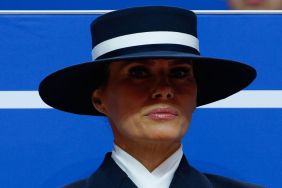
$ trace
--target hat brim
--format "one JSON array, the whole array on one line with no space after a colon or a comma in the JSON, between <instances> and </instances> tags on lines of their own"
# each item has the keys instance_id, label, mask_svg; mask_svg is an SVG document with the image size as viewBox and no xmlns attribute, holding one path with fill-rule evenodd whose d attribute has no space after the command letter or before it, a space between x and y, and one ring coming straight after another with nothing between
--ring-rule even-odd
<instances>
[{"instance_id":1,"label":"hat brim","mask_svg":"<svg viewBox=\"0 0 282 188\"><path fill-rule=\"evenodd\" d=\"M197 106L204 105L227 97L241 90L250 84L255 79L256 75L255 69L248 65L234 61L214 58L205 57L198 55L178 52L164 51L155 51L153 52L148 52L138 53L110 58L100 59L93 62L89 62L76 65L60 70L48 76L40 83L39 90L39 94L45 103L57 109L77 114L92 115L98 116L103 115L94 108L91 101L91 95L94 89L97 88L97 85L103 78L100 70L104 63L124 60L145 59L151 58L174 59L193 60L194 72L196 78L198 90L197 97Z\"/></svg>"}]
</instances>

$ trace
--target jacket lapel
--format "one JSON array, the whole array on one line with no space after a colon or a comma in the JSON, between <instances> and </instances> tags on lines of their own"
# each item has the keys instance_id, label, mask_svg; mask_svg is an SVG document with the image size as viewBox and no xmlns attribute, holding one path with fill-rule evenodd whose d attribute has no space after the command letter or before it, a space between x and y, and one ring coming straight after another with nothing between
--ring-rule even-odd
<instances>
[{"instance_id":1,"label":"jacket lapel","mask_svg":"<svg viewBox=\"0 0 282 188\"><path fill-rule=\"evenodd\" d=\"M213 187L207 177L189 165L184 155L183 156L179 165L178 169L177 169L170 185L170 188L211 188Z\"/></svg>"},{"instance_id":2,"label":"jacket lapel","mask_svg":"<svg viewBox=\"0 0 282 188\"><path fill-rule=\"evenodd\" d=\"M128 177L126 173L121 170L111 157L111 153L107 153L103 162L97 171L88 179L87 188L95 188L99 187L114 188L137 188L137 187Z\"/></svg>"}]
</instances>

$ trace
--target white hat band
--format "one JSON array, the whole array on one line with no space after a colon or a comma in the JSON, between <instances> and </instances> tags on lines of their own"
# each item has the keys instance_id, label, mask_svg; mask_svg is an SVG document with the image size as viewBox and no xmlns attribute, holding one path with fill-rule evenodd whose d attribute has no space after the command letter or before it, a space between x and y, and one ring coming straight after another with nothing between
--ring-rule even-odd
<instances>
[{"instance_id":1,"label":"white hat band","mask_svg":"<svg viewBox=\"0 0 282 188\"><path fill-rule=\"evenodd\" d=\"M186 46L191 47L199 51L199 41L195 36L185 33L176 32L170 31L154 31L152 32L146 32L130 34L117 37L104 41L95 46L92 51L92 57L93 61L99 57L109 52L120 49L130 47L143 45L160 44L173 44L182 45Z\"/></svg>"}]
</instances>

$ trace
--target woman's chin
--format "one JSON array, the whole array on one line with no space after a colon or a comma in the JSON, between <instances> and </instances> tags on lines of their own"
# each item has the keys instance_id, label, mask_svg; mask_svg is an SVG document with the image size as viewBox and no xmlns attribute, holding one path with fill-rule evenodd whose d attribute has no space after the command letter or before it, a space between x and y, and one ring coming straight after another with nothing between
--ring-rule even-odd
<instances>
[{"instance_id":1,"label":"woman's chin","mask_svg":"<svg viewBox=\"0 0 282 188\"><path fill-rule=\"evenodd\" d=\"M180 140L184 135L188 127L188 123L184 123L184 121L179 119L174 119L170 120L150 120L150 122L145 122L147 123L143 126L141 126L146 128L146 130L144 130L146 133L146 137L148 137L148 139L155 140L163 141Z\"/></svg>"},{"instance_id":2,"label":"woman's chin","mask_svg":"<svg viewBox=\"0 0 282 188\"><path fill-rule=\"evenodd\" d=\"M150 130L146 136L146 139L154 141L176 141L181 140L185 133L183 132L179 129L172 128L168 127L163 127L155 129L150 129Z\"/></svg>"}]
</instances>

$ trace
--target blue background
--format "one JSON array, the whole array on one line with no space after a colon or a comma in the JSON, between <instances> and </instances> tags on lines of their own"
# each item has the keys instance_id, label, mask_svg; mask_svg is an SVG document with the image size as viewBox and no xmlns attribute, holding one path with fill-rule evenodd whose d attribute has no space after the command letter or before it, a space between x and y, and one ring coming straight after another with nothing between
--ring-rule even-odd
<instances>
[{"instance_id":1,"label":"blue background","mask_svg":"<svg viewBox=\"0 0 282 188\"><path fill-rule=\"evenodd\" d=\"M98 10L96 9L105 10L118 9L135 6L156 5L166 5L177 6L189 9L197 10L220 9L227 9L228 7L226 1L228 0L167 0L121 0L78 0L20 0L0 0L0 9L5 10L49 10L47 9L56 10L61 10L59 9L68 10L66 9L73 10Z\"/></svg>"},{"instance_id":2,"label":"blue background","mask_svg":"<svg viewBox=\"0 0 282 188\"><path fill-rule=\"evenodd\" d=\"M20 187L25 188L46 188L59 187L65 184L90 175L98 166L107 151L111 151L112 145L112 135L106 119L87 116L79 116L51 109L17 110L0 109L0 177L1 187L8 188ZM273 188L281 188L282 179L282 152L281 148L282 138L282 109L198 109L195 113L190 130L183 140L185 154L192 165L203 171L222 175L267 186ZM90 60L91 45L90 40L89 24L98 15L0 15L0 90L36 90L41 79L51 72L67 66ZM281 58L282 40L281 36L282 28L282 15L199 15L199 34L201 51L203 55L237 60L253 65L258 71L258 79L247 89L258 90L282 90L282 80L281 73L282 69Z\"/></svg>"}]
</instances>

